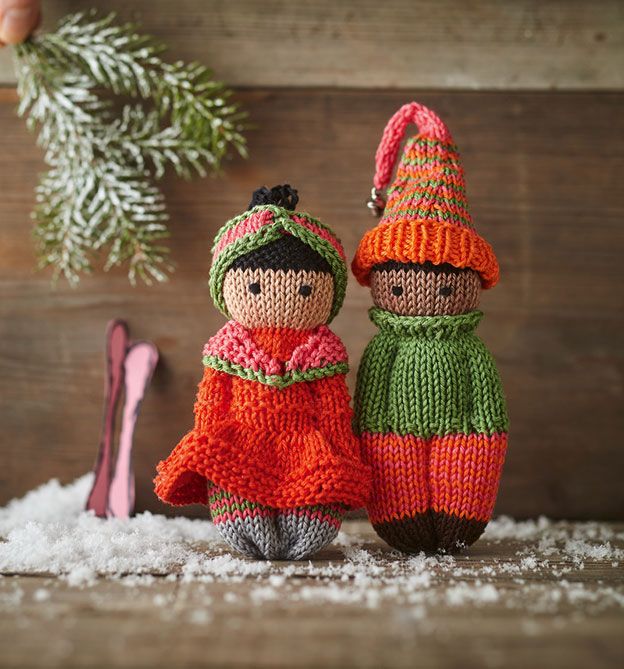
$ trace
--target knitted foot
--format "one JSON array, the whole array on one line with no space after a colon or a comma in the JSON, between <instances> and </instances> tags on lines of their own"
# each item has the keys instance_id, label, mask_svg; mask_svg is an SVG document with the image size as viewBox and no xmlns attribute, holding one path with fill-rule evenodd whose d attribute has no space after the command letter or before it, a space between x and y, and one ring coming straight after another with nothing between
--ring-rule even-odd
<instances>
[{"instance_id":1,"label":"knitted foot","mask_svg":"<svg viewBox=\"0 0 624 669\"><path fill-rule=\"evenodd\" d=\"M213 522L226 543L234 549L246 556L258 559L283 559L285 548L276 519L276 509L255 503L230 493L210 483L208 487L209 505Z\"/></svg>"},{"instance_id":2,"label":"knitted foot","mask_svg":"<svg viewBox=\"0 0 624 669\"><path fill-rule=\"evenodd\" d=\"M411 435L403 436L391 433L365 433L361 435L363 458L372 468L372 493L367 509L370 521L378 535L393 548L410 553L436 550L436 538L432 520L429 511L429 495L427 475L427 464L429 457L429 444L427 440Z\"/></svg>"},{"instance_id":3,"label":"knitted foot","mask_svg":"<svg viewBox=\"0 0 624 669\"><path fill-rule=\"evenodd\" d=\"M507 435L503 433L488 434L460 434L435 437L431 440L431 452L429 464L429 482L431 494L432 521L438 540L438 550L456 552L476 541L484 530L493 512L507 444Z\"/></svg>"},{"instance_id":4,"label":"knitted foot","mask_svg":"<svg viewBox=\"0 0 624 669\"><path fill-rule=\"evenodd\" d=\"M392 547L405 553L433 552L437 549L438 543L431 514L427 511L410 518L405 518L379 523L372 523L373 527L379 537Z\"/></svg>"},{"instance_id":5,"label":"knitted foot","mask_svg":"<svg viewBox=\"0 0 624 669\"><path fill-rule=\"evenodd\" d=\"M335 505L299 507L291 510L279 511L277 515L277 522L282 539L286 547L285 559L298 560L308 558L332 542L338 534L344 514L344 509L343 505Z\"/></svg>"},{"instance_id":6,"label":"knitted foot","mask_svg":"<svg viewBox=\"0 0 624 669\"><path fill-rule=\"evenodd\" d=\"M208 488L209 503L212 519L220 534L227 544L242 554L256 559L283 560L297 560L309 557L333 541L339 530L344 513L344 507L337 505L300 507L290 510L280 510L252 502L209 483Z\"/></svg>"},{"instance_id":7,"label":"knitted foot","mask_svg":"<svg viewBox=\"0 0 624 669\"><path fill-rule=\"evenodd\" d=\"M433 512L432 516L437 535L437 550L439 551L453 554L459 552L464 548L474 543L482 534L488 522L463 518L442 512Z\"/></svg>"}]
</instances>

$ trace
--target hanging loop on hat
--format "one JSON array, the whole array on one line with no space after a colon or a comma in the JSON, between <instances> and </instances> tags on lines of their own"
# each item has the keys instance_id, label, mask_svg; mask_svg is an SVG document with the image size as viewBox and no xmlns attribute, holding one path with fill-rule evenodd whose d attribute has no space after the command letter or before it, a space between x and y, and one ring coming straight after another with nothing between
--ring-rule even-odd
<instances>
[{"instance_id":1,"label":"hanging loop on hat","mask_svg":"<svg viewBox=\"0 0 624 669\"><path fill-rule=\"evenodd\" d=\"M381 215L385 206L385 201L382 194L389 185L395 166L399 149L408 125L414 123L418 128L419 134L437 140L447 142L452 141L450 133L446 125L437 114L425 106L416 102L411 102L401 107L390 119L385 128L375 156L375 174L370 198L367 202L367 206L376 217Z\"/></svg>"}]
</instances>

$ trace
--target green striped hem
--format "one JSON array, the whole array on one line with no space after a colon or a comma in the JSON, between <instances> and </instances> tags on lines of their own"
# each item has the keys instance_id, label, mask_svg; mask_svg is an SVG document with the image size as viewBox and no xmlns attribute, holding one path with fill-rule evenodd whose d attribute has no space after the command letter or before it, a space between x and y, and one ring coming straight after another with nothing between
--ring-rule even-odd
<instances>
[{"instance_id":1,"label":"green striped hem","mask_svg":"<svg viewBox=\"0 0 624 669\"><path fill-rule=\"evenodd\" d=\"M221 503L210 501L211 511L212 515L219 515L236 511L245 512L243 511L270 510L270 508L256 503L244 501L240 503L223 500Z\"/></svg>"},{"instance_id":2,"label":"green striped hem","mask_svg":"<svg viewBox=\"0 0 624 669\"><path fill-rule=\"evenodd\" d=\"M337 363L318 368L313 368L305 371L295 370L289 371L282 375L267 375L261 370L256 371L214 356L204 356L202 360L205 366L248 380L258 381L263 384L278 388L284 388L298 382L311 381L340 374L346 374L348 370L348 363Z\"/></svg>"},{"instance_id":3,"label":"green striped hem","mask_svg":"<svg viewBox=\"0 0 624 669\"><path fill-rule=\"evenodd\" d=\"M440 174L440 178L437 178L433 183L439 183L442 181L441 177L444 176L458 176L462 177L462 174L459 167L443 166L436 169L436 174ZM410 170L404 169L407 167L416 167L414 168L431 167L433 170L433 164L430 162L423 162L419 163L403 163L396 174L401 178L406 174L415 179L414 175L409 174Z\"/></svg>"},{"instance_id":4,"label":"green striped hem","mask_svg":"<svg viewBox=\"0 0 624 669\"><path fill-rule=\"evenodd\" d=\"M427 199L432 200L439 203L445 204L449 203L457 206L465 210L466 210L466 204L465 199L459 199L451 197L445 197L434 195L427 195ZM401 197L393 203L393 207L399 205L414 198L413 191L407 195ZM391 191L387 194L390 195Z\"/></svg>"},{"instance_id":5,"label":"green striped hem","mask_svg":"<svg viewBox=\"0 0 624 669\"><path fill-rule=\"evenodd\" d=\"M499 433L505 433L509 431L509 420L505 415L499 417L490 419L487 424L483 423L479 424L465 424L442 428L438 430L425 430L422 426L412 425L397 427L386 424L380 424L368 423L364 421L359 422L356 426L357 434L360 435L366 433L394 434L402 437L409 436L415 436L424 439L429 439L433 437L442 437L460 434L470 435L471 434L484 434L490 436Z\"/></svg>"},{"instance_id":6,"label":"green striped hem","mask_svg":"<svg viewBox=\"0 0 624 669\"><path fill-rule=\"evenodd\" d=\"M212 515L219 515L234 511L258 510L256 509L264 510L268 509L277 510L281 510L274 507L270 507L244 500L240 503L234 502L229 502L226 496L221 505L211 508ZM310 506L305 506L305 510L310 513L314 513L319 512L338 520L342 519L343 513L327 505L314 505ZM220 500L215 494L215 500L211 497L209 501L211 506Z\"/></svg>"},{"instance_id":7,"label":"green striped hem","mask_svg":"<svg viewBox=\"0 0 624 669\"><path fill-rule=\"evenodd\" d=\"M223 513L233 509L241 511L248 510L263 509L270 508L247 500L244 500L239 503L230 501L228 494L219 493L209 497L209 504L211 505L220 504L211 510L219 513Z\"/></svg>"},{"instance_id":8,"label":"green striped hem","mask_svg":"<svg viewBox=\"0 0 624 669\"><path fill-rule=\"evenodd\" d=\"M444 185L451 190L456 191L465 196L466 194L466 188L458 183L453 183L442 181L439 179L428 179L426 180L419 180L418 185L423 191L430 187L437 187L441 185ZM404 190L404 186L402 184L395 187L390 187L387 191L387 195L388 195L396 190Z\"/></svg>"},{"instance_id":9,"label":"green striped hem","mask_svg":"<svg viewBox=\"0 0 624 669\"><path fill-rule=\"evenodd\" d=\"M406 166L415 167L420 167L433 168L438 167L442 170L443 169L453 170L451 173L460 174L461 170L456 157L446 158L438 157L440 156L428 157L417 156L412 158L408 157L404 158L401 163L401 168L405 168Z\"/></svg>"},{"instance_id":10,"label":"green striped hem","mask_svg":"<svg viewBox=\"0 0 624 669\"><path fill-rule=\"evenodd\" d=\"M411 138L406 142L405 151L406 152L419 145L436 146L444 147L447 151L451 152L458 153L458 149L457 145L451 142L447 142L437 139L433 139L421 136L416 136Z\"/></svg>"},{"instance_id":11,"label":"green striped hem","mask_svg":"<svg viewBox=\"0 0 624 669\"><path fill-rule=\"evenodd\" d=\"M428 220L432 220L432 211L430 208L404 209L398 204L393 204L392 208L386 208L384 215L386 217L390 217L394 215L398 215L422 218ZM472 229L473 227L472 221L462 216L448 212L444 212L437 210L435 212L435 220L441 219L444 221L450 221L462 223L466 227Z\"/></svg>"}]
</instances>

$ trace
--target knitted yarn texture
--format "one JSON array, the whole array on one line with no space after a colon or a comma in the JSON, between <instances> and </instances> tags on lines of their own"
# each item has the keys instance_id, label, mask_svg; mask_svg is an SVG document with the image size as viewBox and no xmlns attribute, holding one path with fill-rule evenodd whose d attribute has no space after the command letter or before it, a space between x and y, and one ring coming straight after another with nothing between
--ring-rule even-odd
<instances>
[{"instance_id":1,"label":"knitted yarn texture","mask_svg":"<svg viewBox=\"0 0 624 669\"><path fill-rule=\"evenodd\" d=\"M483 315L479 310L456 316L411 317L398 315L373 307L369 313L372 321L381 330L366 347L359 370L358 389L366 387L367 393L357 392L357 424L360 432L391 432L402 435L413 434L426 438L460 432L467 433L474 431L487 434L506 431L508 427L504 398L498 374L492 356L474 332Z\"/></svg>"},{"instance_id":2,"label":"knitted yarn texture","mask_svg":"<svg viewBox=\"0 0 624 669\"><path fill-rule=\"evenodd\" d=\"M230 317L223 295L223 286L226 273L237 258L262 247L287 235L292 235L318 253L329 265L334 281L334 297L328 322L332 320L338 312L344 299L347 277L344 251L340 242L331 230L318 220L303 212L292 212L271 204L256 206L252 209L232 219L221 228L216 237L213 249L213 262L210 273L210 291L216 306L221 312Z\"/></svg>"},{"instance_id":3,"label":"knitted yarn texture","mask_svg":"<svg viewBox=\"0 0 624 669\"><path fill-rule=\"evenodd\" d=\"M376 155L375 208L383 206L382 190L388 187L405 128L411 121L418 125L420 134L407 140L380 223L363 236L351 267L360 284L369 285L376 307L370 310L370 318L380 330L367 347L359 367L355 400L356 430L360 437L363 458L372 468L372 494L366 509L376 532L392 546L405 552L434 551L456 551L474 542L483 532L494 507L507 444L508 420L502 386L493 358L474 331L483 315L476 310L480 289L492 287L498 279L498 264L490 245L475 232L467 207L463 171L448 129L434 112L415 102L401 108L388 123Z\"/></svg>"},{"instance_id":4,"label":"knitted yarn texture","mask_svg":"<svg viewBox=\"0 0 624 669\"><path fill-rule=\"evenodd\" d=\"M271 198L290 207L297 203L296 191L285 185L255 192L251 210L227 223L217 236L210 278L211 291L216 305L233 318L206 343L203 350L204 373L195 404L195 425L158 467L155 492L165 502L176 505L196 503L209 504L214 522L226 542L234 549L256 559L304 559L334 539L347 508L364 506L370 491L370 469L362 462L352 425L353 417L345 376L348 369L347 353L341 341L326 325L341 306L347 280L343 247L332 232L313 218L271 202Z\"/></svg>"},{"instance_id":5,"label":"knitted yarn texture","mask_svg":"<svg viewBox=\"0 0 624 669\"><path fill-rule=\"evenodd\" d=\"M230 546L242 553L256 558L296 560L302 559L317 552L332 541L337 536L344 514L344 507L338 504L307 506L284 510L277 509L252 502L208 483L209 505L212 519L222 535Z\"/></svg>"},{"instance_id":6,"label":"knitted yarn texture","mask_svg":"<svg viewBox=\"0 0 624 669\"><path fill-rule=\"evenodd\" d=\"M387 190L387 202L379 224L363 236L352 263L353 274L362 285L369 285L370 272L374 266L389 261L442 264L447 263L458 268L470 268L479 273L484 289L496 285L499 273L498 263L491 247L475 230L467 205L465 181L458 151L446 126L432 111L417 103L411 103L401 108L389 121L377 151L377 172L374 180L376 189L381 190L388 186L401 140L409 122L423 123L418 135L407 140L394 181Z\"/></svg>"},{"instance_id":7,"label":"knitted yarn texture","mask_svg":"<svg viewBox=\"0 0 624 669\"><path fill-rule=\"evenodd\" d=\"M357 430L361 437L364 455L373 470L373 494L368 506L369 517L378 533L390 544L408 552L442 549L452 551L477 539L492 514L507 442L508 419L500 381L493 359L474 331L483 314L477 311L457 316L411 317L400 316L375 308L370 311L371 319L381 330L367 346L359 368L356 395Z\"/></svg>"}]
</instances>

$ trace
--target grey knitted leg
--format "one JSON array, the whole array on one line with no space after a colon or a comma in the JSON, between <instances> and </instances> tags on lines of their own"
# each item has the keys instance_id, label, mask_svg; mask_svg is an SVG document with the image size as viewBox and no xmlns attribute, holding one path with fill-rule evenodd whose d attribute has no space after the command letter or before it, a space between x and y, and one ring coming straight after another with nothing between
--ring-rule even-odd
<instances>
[{"instance_id":1,"label":"grey knitted leg","mask_svg":"<svg viewBox=\"0 0 624 669\"><path fill-rule=\"evenodd\" d=\"M223 539L234 549L246 556L258 559L284 559L286 548L276 518L277 510L260 504L255 503L228 492L209 483L208 486L209 504L213 521Z\"/></svg>"},{"instance_id":2,"label":"grey knitted leg","mask_svg":"<svg viewBox=\"0 0 624 669\"><path fill-rule=\"evenodd\" d=\"M230 493L208 482L209 504L213 522L228 545L244 555L258 559L274 559L299 560L309 557L333 541L337 535L344 515L344 507L338 504L298 507L293 509L281 510L259 504Z\"/></svg>"},{"instance_id":3,"label":"grey knitted leg","mask_svg":"<svg viewBox=\"0 0 624 669\"><path fill-rule=\"evenodd\" d=\"M284 559L299 560L308 558L332 542L338 534L344 514L344 507L337 505L299 507L291 510L278 510L276 518L286 549Z\"/></svg>"},{"instance_id":4,"label":"grey knitted leg","mask_svg":"<svg viewBox=\"0 0 624 669\"><path fill-rule=\"evenodd\" d=\"M270 560L283 558L284 549L276 525L275 517L255 517L242 520L238 519L233 521L227 520L215 524L222 538L233 548L247 557Z\"/></svg>"}]
</instances>

